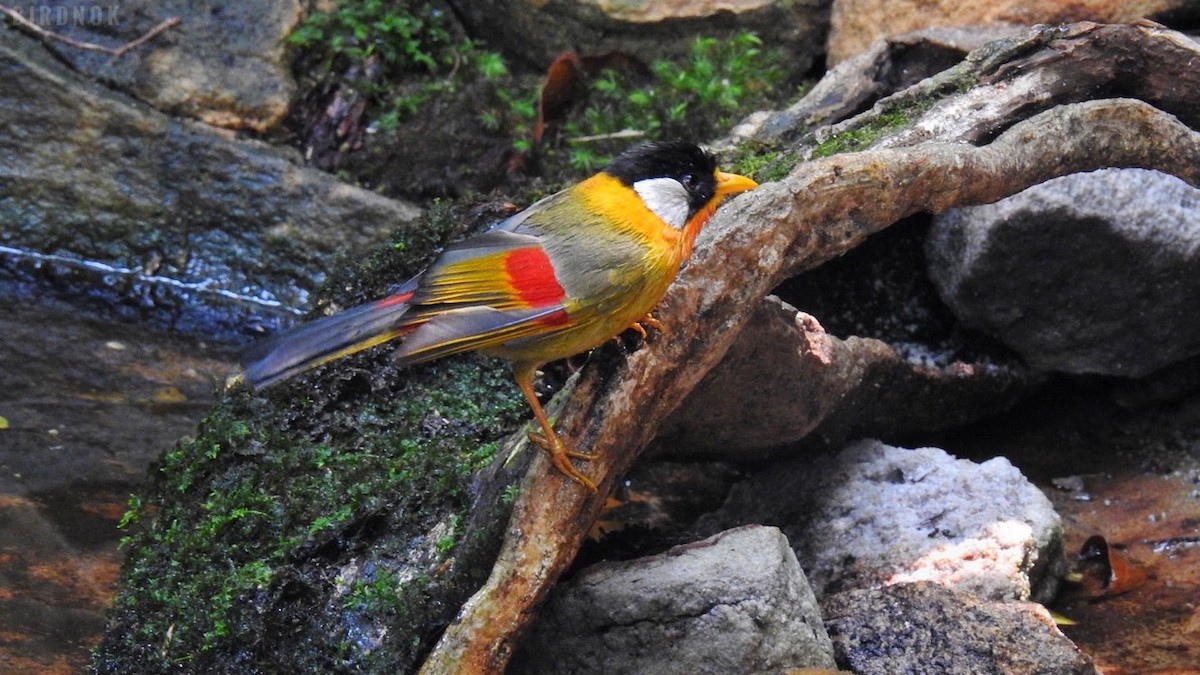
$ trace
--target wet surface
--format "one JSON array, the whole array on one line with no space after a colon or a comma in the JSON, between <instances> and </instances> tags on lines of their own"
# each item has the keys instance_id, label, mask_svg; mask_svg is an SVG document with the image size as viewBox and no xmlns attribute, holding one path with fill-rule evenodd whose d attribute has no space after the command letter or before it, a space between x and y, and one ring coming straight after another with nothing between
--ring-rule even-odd
<instances>
[{"instance_id":1,"label":"wet surface","mask_svg":"<svg viewBox=\"0 0 1200 675\"><path fill-rule=\"evenodd\" d=\"M68 309L31 308L12 301L0 301L0 460L0 673L75 673L84 670L90 647L99 639L121 565L118 524L131 494L138 492L151 462L178 438L192 432L196 423L211 407L217 386L232 369L232 350L145 331L134 326L87 319Z\"/></svg>"},{"instance_id":2,"label":"wet surface","mask_svg":"<svg viewBox=\"0 0 1200 675\"><path fill-rule=\"evenodd\" d=\"M1067 527L1067 551L1077 552L1089 534L1102 533L1125 560L1147 578L1121 593L1087 593L1078 588L1064 591L1054 609L1077 623L1062 630L1093 658L1107 675L1154 673L1200 673L1200 461L1191 466L1162 475L1131 472L1114 472L1085 480L1088 501L1077 500L1078 495L1051 495Z\"/></svg>"},{"instance_id":3,"label":"wet surface","mask_svg":"<svg viewBox=\"0 0 1200 675\"><path fill-rule=\"evenodd\" d=\"M1071 563L1088 537L1102 535L1119 555L1148 578L1119 594L1102 594L1068 585L1050 608L1076 623L1061 628L1107 675L1160 674L1200 674L1200 392L1178 393L1162 400L1143 400L1134 405L1118 403L1128 391L1125 382L1076 380L1055 383L1010 413L944 439L944 446L971 458L1006 455L1046 493L1063 519L1067 555Z\"/></svg>"}]
</instances>

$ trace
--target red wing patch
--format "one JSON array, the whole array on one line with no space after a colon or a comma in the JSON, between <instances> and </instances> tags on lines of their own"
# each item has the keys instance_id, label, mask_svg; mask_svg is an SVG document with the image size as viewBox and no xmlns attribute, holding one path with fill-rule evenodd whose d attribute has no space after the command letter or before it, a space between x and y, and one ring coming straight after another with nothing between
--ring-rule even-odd
<instances>
[{"instance_id":1,"label":"red wing patch","mask_svg":"<svg viewBox=\"0 0 1200 675\"><path fill-rule=\"evenodd\" d=\"M545 251L537 247L529 247L514 250L505 254L504 262L505 270L510 285L519 300L531 307L537 307L561 303L566 294L558 282L554 269Z\"/></svg>"},{"instance_id":2,"label":"red wing patch","mask_svg":"<svg viewBox=\"0 0 1200 675\"><path fill-rule=\"evenodd\" d=\"M412 292L404 292L395 294L376 301L375 306L378 308L390 307L397 304L406 303L412 298L413 294Z\"/></svg>"}]
</instances>

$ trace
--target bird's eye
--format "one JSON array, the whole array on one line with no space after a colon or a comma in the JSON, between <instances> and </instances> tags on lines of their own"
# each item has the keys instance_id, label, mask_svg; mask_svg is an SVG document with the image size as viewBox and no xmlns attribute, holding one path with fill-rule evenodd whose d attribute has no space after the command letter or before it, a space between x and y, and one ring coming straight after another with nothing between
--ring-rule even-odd
<instances>
[{"instance_id":1,"label":"bird's eye","mask_svg":"<svg viewBox=\"0 0 1200 675\"><path fill-rule=\"evenodd\" d=\"M689 173L682 176L681 184L689 191L693 190L697 184L697 177L693 174Z\"/></svg>"}]
</instances>

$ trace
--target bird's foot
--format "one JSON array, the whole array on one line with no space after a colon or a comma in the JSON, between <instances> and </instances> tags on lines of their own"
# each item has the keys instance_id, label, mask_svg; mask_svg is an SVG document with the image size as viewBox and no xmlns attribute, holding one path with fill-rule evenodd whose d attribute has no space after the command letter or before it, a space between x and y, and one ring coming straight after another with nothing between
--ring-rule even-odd
<instances>
[{"instance_id":1,"label":"bird's foot","mask_svg":"<svg viewBox=\"0 0 1200 675\"><path fill-rule=\"evenodd\" d=\"M639 333L642 339L646 340L648 337L647 327L651 328L660 333L665 331L665 325L648 313L646 316L630 325L629 328L634 330Z\"/></svg>"},{"instance_id":2,"label":"bird's foot","mask_svg":"<svg viewBox=\"0 0 1200 675\"><path fill-rule=\"evenodd\" d=\"M586 453L575 450L566 445L557 435L552 434L548 437L541 433L532 431L527 434L530 441L548 453L553 464L562 474L593 492L597 492L597 485L593 480L583 474L571 463L571 459L590 460L597 458L596 453Z\"/></svg>"}]
</instances>

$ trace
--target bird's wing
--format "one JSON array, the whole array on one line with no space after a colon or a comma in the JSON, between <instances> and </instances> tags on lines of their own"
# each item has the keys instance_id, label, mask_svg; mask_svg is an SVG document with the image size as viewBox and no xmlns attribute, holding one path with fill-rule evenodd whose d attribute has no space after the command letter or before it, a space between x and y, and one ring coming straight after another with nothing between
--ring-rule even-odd
<instances>
[{"instance_id":1,"label":"bird's wing","mask_svg":"<svg viewBox=\"0 0 1200 675\"><path fill-rule=\"evenodd\" d=\"M500 310L533 309L563 304L565 294L553 265L538 236L501 229L494 229L447 248L423 274L411 303L433 311L478 306Z\"/></svg>"},{"instance_id":2,"label":"bird's wing","mask_svg":"<svg viewBox=\"0 0 1200 675\"><path fill-rule=\"evenodd\" d=\"M424 272L411 299L410 321L419 325L398 347L395 356L402 363L420 362L459 352L488 349L513 340L554 331L572 324L566 308L568 299L540 236L520 225L528 216L528 211L539 212L548 202L544 200L486 232L449 246Z\"/></svg>"},{"instance_id":3,"label":"bird's wing","mask_svg":"<svg viewBox=\"0 0 1200 675\"><path fill-rule=\"evenodd\" d=\"M419 363L466 351L484 350L526 337L546 334L571 324L566 311L561 304L536 308L501 310L485 306L458 308L432 314L399 345L393 357L403 364Z\"/></svg>"}]
</instances>

